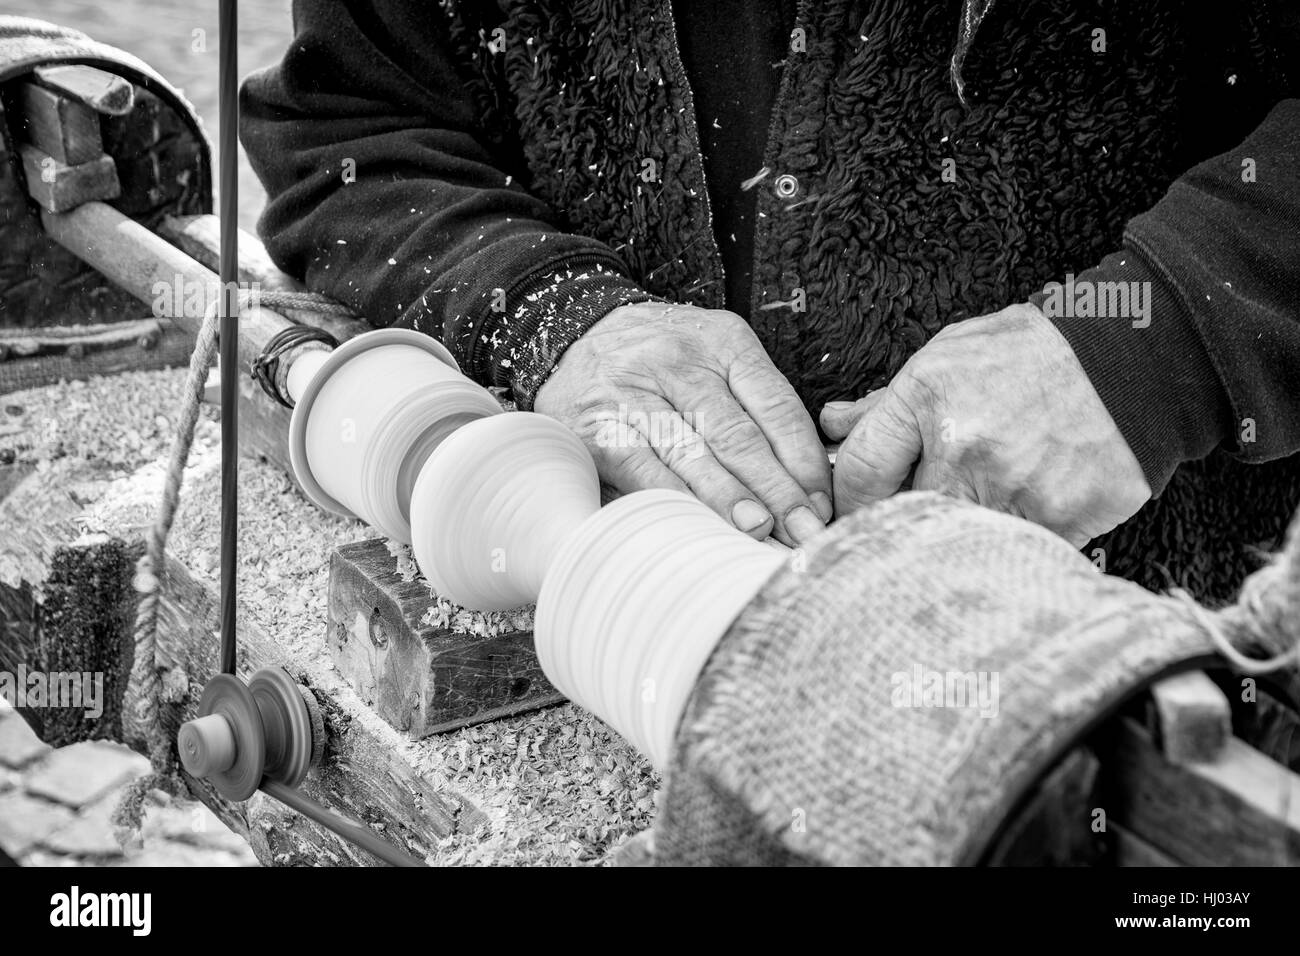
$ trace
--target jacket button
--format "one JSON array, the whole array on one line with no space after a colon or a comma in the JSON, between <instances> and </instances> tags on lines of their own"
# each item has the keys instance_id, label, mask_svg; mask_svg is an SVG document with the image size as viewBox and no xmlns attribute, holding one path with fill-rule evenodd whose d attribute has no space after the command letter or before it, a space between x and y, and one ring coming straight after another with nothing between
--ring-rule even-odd
<instances>
[{"instance_id":1,"label":"jacket button","mask_svg":"<svg viewBox=\"0 0 1300 956\"><path fill-rule=\"evenodd\" d=\"M798 192L799 187L798 180L793 175L787 174L782 174L775 179L774 186L774 190L777 197L781 199L792 199Z\"/></svg>"}]
</instances>

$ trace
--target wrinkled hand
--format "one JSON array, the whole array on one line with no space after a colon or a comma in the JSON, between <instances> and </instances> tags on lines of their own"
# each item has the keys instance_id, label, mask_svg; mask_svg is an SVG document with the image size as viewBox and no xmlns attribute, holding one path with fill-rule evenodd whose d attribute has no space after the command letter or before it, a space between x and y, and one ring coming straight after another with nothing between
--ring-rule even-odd
<instances>
[{"instance_id":1,"label":"wrinkled hand","mask_svg":"<svg viewBox=\"0 0 1300 956\"><path fill-rule=\"evenodd\" d=\"M733 312L648 302L626 305L612 310L569 347L536 396L534 409L572 427L591 451L603 481L624 492L650 488L668 488L692 492L739 529L760 539L771 533L789 545L799 545L820 531L831 516L831 473L814 423L789 383L773 365L749 326Z\"/></svg>"},{"instance_id":2,"label":"wrinkled hand","mask_svg":"<svg viewBox=\"0 0 1300 956\"><path fill-rule=\"evenodd\" d=\"M845 513L898 492L915 466L912 488L938 491L1040 523L1079 547L1132 516L1150 497L1150 488L1138 463L1063 336L1035 306L1019 304L990 315L950 325L917 352L887 386L854 403L833 403L822 411L821 425L830 437L843 440L833 474L836 512Z\"/></svg>"}]
</instances>

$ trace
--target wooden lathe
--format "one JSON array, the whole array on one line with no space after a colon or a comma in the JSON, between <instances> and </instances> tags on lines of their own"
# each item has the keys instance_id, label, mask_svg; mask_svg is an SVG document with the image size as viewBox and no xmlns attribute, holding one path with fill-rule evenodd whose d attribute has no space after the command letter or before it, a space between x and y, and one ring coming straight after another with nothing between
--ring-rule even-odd
<instances>
[{"instance_id":1,"label":"wooden lathe","mask_svg":"<svg viewBox=\"0 0 1300 956\"><path fill-rule=\"evenodd\" d=\"M202 316L218 290L208 150L193 114L164 81L108 50L92 62L25 61L0 71L0 396L64 380L185 364ZM1300 722L1291 703L1279 697L1246 712L1227 673L1190 672L1168 679L1061 762L1024 800L987 858L993 864L1112 864L1300 863ZM454 627L448 619L466 613L453 606L431 616L439 600L386 537L370 537L332 551L326 630L332 663L374 722L312 672L289 667L323 707L328 745L325 763L308 777L307 792L350 809L412 848L428 850L481 813L469 799L429 784L399 744L562 701L542 672L528 627ZM132 521L108 519L115 507L91 470L50 475L5 460L0 449L0 669L71 662L106 671L106 698L120 704L130 666L130 626L136 599L129 574L143 530ZM195 791L249 839L265 863L362 859L330 834L270 805L236 807L196 780ZM163 624L187 653L176 669L196 687L213 670L215 594L190 568L168 561ZM293 476L289 414L245 376L240 381L243 449ZM296 323L323 328L343 343L370 329L364 322L300 309L287 314L253 304L241 315L241 359L250 364L274 335ZM97 724L53 714L28 714L51 742L121 734L120 713L112 703ZM240 281L267 290L302 290L301 284L277 270L255 237L240 240ZM249 667L287 662L276 636L252 625L240 629ZM1074 825L1092 812L1104 790L1114 811L1103 832ZM178 685L167 718L173 729L193 714L196 700ZM112 533L82 537L76 518L94 508ZM295 363L324 347L311 342L283 356L279 373L286 382ZM143 473L112 486L116 496L153 480ZM156 312L142 319L141 301Z\"/></svg>"}]
</instances>

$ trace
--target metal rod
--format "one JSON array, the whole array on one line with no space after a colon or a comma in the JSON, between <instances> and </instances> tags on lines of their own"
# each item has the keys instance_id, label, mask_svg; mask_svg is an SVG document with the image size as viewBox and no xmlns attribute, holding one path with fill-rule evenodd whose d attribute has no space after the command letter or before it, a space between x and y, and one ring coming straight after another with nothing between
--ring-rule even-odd
<instances>
[{"instance_id":1,"label":"metal rod","mask_svg":"<svg viewBox=\"0 0 1300 956\"><path fill-rule=\"evenodd\" d=\"M367 827L340 815L317 803L300 791L266 777L259 788L265 793L319 824L332 832L393 866L404 867L424 867L424 863L380 837Z\"/></svg>"},{"instance_id":2,"label":"metal rod","mask_svg":"<svg viewBox=\"0 0 1300 956\"><path fill-rule=\"evenodd\" d=\"M238 207L237 0L220 0L219 19L219 144L220 238L219 245L220 313L220 367L222 440L220 594L221 672L234 675L236 669L237 645L236 622L236 591L238 511L238 382L241 372L239 364L238 233ZM398 867L419 867L425 864L379 837L367 827L325 808L298 790L268 778L263 780L260 790L382 860Z\"/></svg>"},{"instance_id":3,"label":"metal rod","mask_svg":"<svg viewBox=\"0 0 1300 956\"><path fill-rule=\"evenodd\" d=\"M220 594L221 672L234 675L236 667L236 594L238 511L238 379L240 373L238 343L238 205L237 0L219 0L219 121L220 263L220 369L222 436Z\"/></svg>"}]
</instances>

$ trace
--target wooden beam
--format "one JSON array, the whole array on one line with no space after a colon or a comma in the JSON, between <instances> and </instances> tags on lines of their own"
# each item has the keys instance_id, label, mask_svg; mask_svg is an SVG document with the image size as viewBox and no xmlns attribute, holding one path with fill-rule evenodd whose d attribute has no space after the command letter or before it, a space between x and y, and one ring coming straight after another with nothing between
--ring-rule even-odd
<instances>
[{"instance_id":1,"label":"wooden beam","mask_svg":"<svg viewBox=\"0 0 1300 956\"><path fill-rule=\"evenodd\" d=\"M129 114L135 104L134 86L123 78L97 68L83 64L36 67L33 72L37 82L49 89L84 104L100 114L108 116L123 116Z\"/></svg>"},{"instance_id":2,"label":"wooden beam","mask_svg":"<svg viewBox=\"0 0 1300 956\"><path fill-rule=\"evenodd\" d=\"M24 622L11 619L0 600L3 641L27 642L7 652L24 654L29 668L55 647L87 649L92 638L103 662L116 651L118 662L104 692L120 705L134 644L128 639L137 597L129 585L134 559L142 547L137 519L117 518L117 503L156 495L160 469L148 466L127 479L110 480L102 470L78 460L64 459L22 481L0 504L0 526L6 528L4 560L0 562L0 595L23 586L38 599L36 634L20 633ZM283 666L315 695L324 715L328 748L324 765L311 773L303 789L321 802L372 824L419 856L433 850L441 839L484 823L483 814L456 793L434 789L406 758L402 737L368 711L351 691L330 683L326 666L289 659L274 636L261 629L241 607L239 614L240 672L246 674L264 666ZM199 689L216 668L218 601L215 589L170 557L165 568L159 629L178 652L176 665L167 675L168 687L183 689L176 703L163 705L163 721L170 734L195 712ZM190 781L199 798L248 841L264 864L349 864L370 862L366 855L272 800L260 796L242 805L229 804L201 782ZM215 467L215 449L208 460L191 467ZM99 507L87 504L86 495L100 494Z\"/></svg>"},{"instance_id":3,"label":"wooden beam","mask_svg":"<svg viewBox=\"0 0 1300 956\"><path fill-rule=\"evenodd\" d=\"M138 299L151 305L159 301L161 289L165 314L154 317L172 320L192 337L198 333L205 313L221 292L220 277L151 231L103 203L91 202L65 213L41 215L46 234ZM240 310L240 363L245 367L255 359L268 339L292 323L275 311L257 306ZM177 300L184 306L178 310L173 306Z\"/></svg>"},{"instance_id":4,"label":"wooden beam","mask_svg":"<svg viewBox=\"0 0 1300 956\"><path fill-rule=\"evenodd\" d=\"M330 562L328 646L339 671L364 700L394 727L417 738L558 703L565 699L545 678L536 656L531 631L516 630L494 635L457 633L450 627L424 623L422 619L435 601L425 584L416 578L404 579L383 539L374 539L336 548Z\"/></svg>"},{"instance_id":5,"label":"wooden beam","mask_svg":"<svg viewBox=\"0 0 1300 956\"><path fill-rule=\"evenodd\" d=\"M159 234L209 269L217 270L219 261L220 218L211 214L165 217L159 227ZM280 271L259 239L245 230L237 229L238 261L238 273L241 281L249 283L258 282L266 289L288 291L305 291L305 285Z\"/></svg>"},{"instance_id":6,"label":"wooden beam","mask_svg":"<svg viewBox=\"0 0 1300 956\"><path fill-rule=\"evenodd\" d=\"M67 166L76 166L99 159L105 154L100 129L99 114L85 104L32 83L20 83L18 92L19 128L27 142Z\"/></svg>"},{"instance_id":7,"label":"wooden beam","mask_svg":"<svg viewBox=\"0 0 1300 956\"><path fill-rule=\"evenodd\" d=\"M220 223L218 216L206 214L165 218L157 231L160 235L210 270L218 270ZM238 233L239 264L238 269L239 280L250 285L257 284L263 291L307 291L302 283L279 270L274 264L263 244L256 237L241 229ZM282 314L294 321L324 329L341 342L370 328L364 322L308 309L281 309Z\"/></svg>"},{"instance_id":8,"label":"wooden beam","mask_svg":"<svg viewBox=\"0 0 1300 956\"><path fill-rule=\"evenodd\" d=\"M1162 852L1185 865L1220 866L1231 865L1300 866L1300 776L1234 737L1229 737L1219 755L1210 762L1180 765L1169 762L1159 751L1149 734L1134 721L1124 718L1115 723L1115 749L1108 771L1116 805L1109 808L1108 815Z\"/></svg>"},{"instance_id":9,"label":"wooden beam","mask_svg":"<svg viewBox=\"0 0 1300 956\"><path fill-rule=\"evenodd\" d=\"M97 200L115 199L122 193L113 160L107 155L76 165L69 165L31 145L24 144L19 147L28 193L49 214L60 214ZM105 254L112 255L111 251L105 249Z\"/></svg>"},{"instance_id":10,"label":"wooden beam","mask_svg":"<svg viewBox=\"0 0 1300 956\"><path fill-rule=\"evenodd\" d=\"M170 290L183 283L182 304L197 300L203 308L184 308L168 317L191 336L197 335L204 309L221 290L218 275L176 246L102 203L89 203L62 215L46 214L41 218L48 235L145 303L156 301L158 288ZM239 384L241 449L249 454L261 456L292 476L288 450L289 411L270 400L242 370ZM255 306L240 310L240 370L247 368L274 334L291 325L290 320L276 310ZM337 337L346 338L365 328L362 322L331 317L328 322L318 318L312 322L335 331ZM315 343L303 348L320 348Z\"/></svg>"},{"instance_id":11,"label":"wooden beam","mask_svg":"<svg viewBox=\"0 0 1300 956\"><path fill-rule=\"evenodd\" d=\"M1216 684L1203 671L1192 671L1168 678L1153 685L1151 691L1159 727L1159 736L1162 752L1170 762L1179 764L1212 761L1221 753L1232 733L1231 709L1228 700Z\"/></svg>"}]
</instances>

